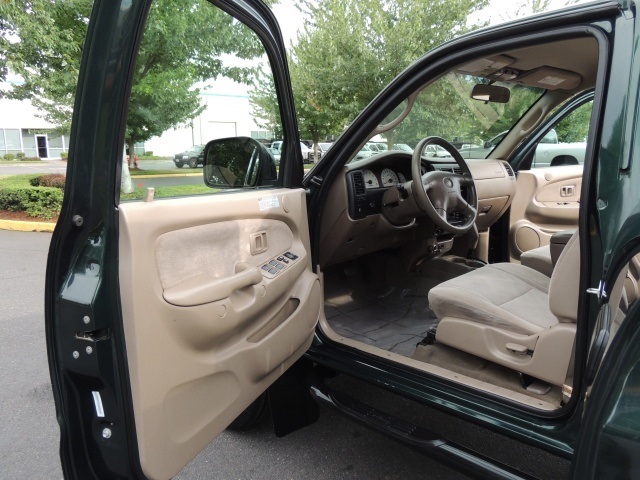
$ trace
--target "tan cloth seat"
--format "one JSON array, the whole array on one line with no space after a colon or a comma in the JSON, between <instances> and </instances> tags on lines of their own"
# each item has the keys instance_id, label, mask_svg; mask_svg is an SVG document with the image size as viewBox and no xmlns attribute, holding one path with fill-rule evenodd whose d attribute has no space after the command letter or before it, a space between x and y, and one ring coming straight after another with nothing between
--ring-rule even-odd
<instances>
[{"instance_id":1,"label":"tan cloth seat","mask_svg":"<svg viewBox=\"0 0 640 480\"><path fill-rule=\"evenodd\" d=\"M571 361L576 329L580 275L580 244L577 230L571 237L562 251L550 278L542 273L522 265L506 263L488 265L443 283L429 291L429 301L432 309L440 321L436 331L437 341L559 386L563 385ZM618 308L622 296L627 267L620 274L611 291L610 302Z\"/></svg>"},{"instance_id":2,"label":"tan cloth seat","mask_svg":"<svg viewBox=\"0 0 640 480\"><path fill-rule=\"evenodd\" d=\"M514 369L557 385L562 385L566 377L574 342L579 292L579 279L580 251L577 231L568 242L560 257L551 277L523 265L505 263L488 265L443 283L429 291L429 301L432 309L440 321L436 333L437 341Z\"/></svg>"},{"instance_id":3,"label":"tan cloth seat","mask_svg":"<svg viewBox=\"0 0 640 480\"><path fill-rule=\"evenodd\" d=\"M438 318L452 317L465 319L522 334L535 334L558 323L548 305L548 294L550 278L539 272L521 265L506 263L500 263L485 266L441 284L430 291L429 296L430 306Z\"/></svg>"}]
</instances>

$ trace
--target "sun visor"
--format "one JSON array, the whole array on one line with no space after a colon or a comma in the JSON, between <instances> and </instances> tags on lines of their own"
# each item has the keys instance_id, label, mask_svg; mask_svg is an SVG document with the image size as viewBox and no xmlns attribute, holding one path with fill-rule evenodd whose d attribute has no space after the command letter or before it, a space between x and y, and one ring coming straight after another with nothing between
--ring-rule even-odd
<instances>
[{"instance_id":1,"label":"sun visor","mask_svg":"<svg viewBox=\"0 0 640 480\"><path fill-rule=\"evenodd\" d=\"M480 58L458 67L458 71L477 76L488 76L497 71L501 70L514 62L514 58L504 55L496 55L494 56Z\"/></svg>"},{"instance_id":2,"label":"sun visor","mask_svg":"<svg viewBox=\"0 0 640 480\"><path fill-rule=\"evenodd\" d=\"M570 90L577 88L582 81L582 76L574 72L550 67L544 66L525 73L518 77L517 82L530 86L551 90L561 89Z\"/></svg>"}]
</instances>

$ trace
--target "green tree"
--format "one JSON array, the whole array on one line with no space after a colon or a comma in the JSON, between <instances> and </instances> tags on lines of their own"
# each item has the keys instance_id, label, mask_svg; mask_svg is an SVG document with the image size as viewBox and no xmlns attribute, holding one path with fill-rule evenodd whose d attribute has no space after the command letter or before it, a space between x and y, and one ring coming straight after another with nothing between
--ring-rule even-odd
<instances>
[{"instance_id":1,"label":"green tree","mask_svg":"<svg viewBox=\"0 0 640 480\"><path fill-rule=\"evenodd\" d=\"M510 100L503 108L500 118L486 131L486 137L488 138L510 129L542 94L544 90L536 88L519 85L515 85L511 90Z\"/></svg>"},{"instance_id":2,"label":"green tree","mask_svg":"<svg viewBox=\"0 0 640 480\"><path fill-rule=\"evenodd\" d=\"M227 53L241 59L251 59L263 54L264 50L255 34L242 24L204 0L187 3L177 0L161 0L153 3L138 56L133 84L127 125L126 140L129 145L146 140L197 116L202 109L197 86L205 86L208 81L223 75L246 83L251 77L251 69L225 65L221 57ZM91 0L14 0L0 5L0 75L6 77L9 69L20 75L25 82L13 86L6 94L9 98L28 99L42 112L44 118L68 132L86 28L92 4Z\"/></svg>"},{"instance_id":3,"label":"green tree","mask_svg":"<svg viewBox=\"0 0 640 480\"><path fill-rule=\"evenodd\" d=\"M20 76L22 81L11 85L9 89L0 92L0 96L17 99L29 99L46 120L58 126L61 132L68 132L72 110L82 48L86 31L86 23L92 4L92 0L13 0L9 2L0 2L0 80L4 82L11 71Z\"/></svg>"},{"instance_id":4,"label":"green tree","mask_svg":"<svg viewBox=\"0 0 640 480\"><path fill-rule=\"evenodd\" d=\"M318 107L325 108L339 117L335 124L343 126L349 123L388 83L411 63L422 55L443 42L467 31L467 16L487 4L485 0L330 0L319 2L304 0L301 5L307 19L297 44L292 48L292 65L303 65L309 81L303 82L298 86L308 91L314 91L313 100Z\"/></svg>"},{"instance_id":5,"label":"green tree","mask_svg":"<svg viewBox=\"0 0 640 480\"><path fill-rule=\"evenodd\" d=\"M339 134L353 119L380 91L387 84L413 61L437 45L467 31L467 15L487 5L487 0L328 0L320 2L305 0L298 4L306 19L302 32L292 46L289 61L301 136L317 142L330 136ZM268 121L275 103L274 97L264 96L265 88L259 87L252 92L255 116L264 122Z\"/></svg>"},{"instance_id":6,"label":"green tree","mask_svg":"<svg viewBox=\"0 0 640 480\"><path fill-rule=\"evenodd\" d=\"M198 0L192 4L177 0L162 0L153 3L137 61L128 120L126 140L129 145L146 140L197 116L204 108L200 103L200 88L193 88L196 84L205 86L207 82L222 75L240 82L249 82L253 69L225 65L221 58L225 54L232 54L239 59L252 59L264 53L264 49L256 35L248 28L205 0Z\"/></svg>"},{"instance_id":7,"label":"green tree","mask_svg":"<svg viewBox=\"0 0 640 480\"><path fill-rule=\"evenodd\" d=\"M559 142L562 143L583 142L587 138L590 124L593 102L589 102L579 107L557 124L555 128L557 133Z\"/></svg>"},{"instance_id":8,"label":"green tree","mask_svg":"<svg viewBox=\"0 0 640 480\"><path fill-rule=\"evenodd\" d=\"M282 138L283 134L282 123L273 79L268 66L262 65L257 71L253 81L249 100L254 120L259 127L267 131L272 132L275 138Z\"/></svg>"}]
</instances>

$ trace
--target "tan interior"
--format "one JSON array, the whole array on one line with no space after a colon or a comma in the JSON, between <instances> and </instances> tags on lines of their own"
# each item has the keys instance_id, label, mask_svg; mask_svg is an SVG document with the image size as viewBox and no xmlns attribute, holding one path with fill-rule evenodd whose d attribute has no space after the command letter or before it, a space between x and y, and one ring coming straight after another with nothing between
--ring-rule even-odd
<instances>
[{"instance_id":1,"label":"tan interior","mask_svg":"<svg viewBox=\"0 0 640 480\"><path fill-rule=\"evenodd\" d=\"M303 354L310 344L321 307L322 294L317 276L311 271L305 190L286 190L282 189L170 199L120 205L120 293L141 465L146 476L155 479L170 479L235 418L289 366ZM262 197L277 197L277 207L261 211ZM261 267L273 260L285 267L271 274ZM287 252L298 257L287 264L276 260Z\"/></svg>"},{"instance_id":2,"label":"tan interior","mask_svg":"<svg viewBox=\"0 0 640 480\"><path fill-rule=\"evenodd\" d=\"M522 170L518 174L515 197L511 206L509 240L511 258L518 261L522 253L542 246L549 245L550 239L553 234L563 230L576 229L578 224L579 203L581 192L583 165L574 166L560 166L543 169Z\"/></svg>"},{"instance_id":3,"label":"tan interior","mask_svg":"<svg viewBox=\"0 0 640 480\"><path fill-rule=\"evenodd\" d=\"M553 270L567 243L575 232L575 230L571 229L558 232L551 237L551 244L523 252L520 257L521 264L544 274L551 278Z\"/></svg>"},{"instance_id":4,"label":"tan interior","mask_svg":"<svg viewBox=\"0 0 640 480\"><path fill-rule=\"evenodd\" d=\"M429 293L430 303L439 320L436 338L440 342L559 386L565 382L572 351L576 328L578 300L578 288L580 265L580 252L577 231L563 252L551 278L527 267L515 264L497 264L489 265L444 283L432 289Z\"/></svg>"},{"instance_id":5,"label":"tan interior","mask_svg":"<svg viewBox=\"0 0 640 480\"><path fill-rule=\"evenodd\" d=\"M435 287L429 293L429 299L433 309L440 320L436 335L437 341L561 387L566 381L569 366L572 359L578 313L580 258L579 238L577 230L568 242L559 259L550 279L541 273L522 265L512 264L497 264L489 265ZM610 301L615 315L623 293L624 281L627 271L626 267L619 275L610 293Z\"/></svg>"},{"instance_id":6,"label":"tan interior","mask_svg":"<svg viewBox=\"0 0 640 480\"><path fill-rule=\"evenodd\" d=\"M410 156L380 154L366 159L347 163L332 185L322 218L319 267L325 273L324 282L335 282L335 270L343 267L346 278L363 265L383 277L387 289L414 288L429 292L429 304L438 319L435 337L438 342L455 347L448 359L455 359L455 351L466 352L551 384L555 392L566 382L572 360L577 318L579 251L577 240L564 260L565 268L554 274L548 242L554 233L577 228L583 166L559 166L545 169L523 170L512 180L503 163L549 115L556 107L578 93L595 86L599 52L596 39L583 37L515 49L462 65L456 70L500 81L518 76L517 82L538 87L550 77L562 78L562 83L552 88L509 131L488 160L467 160L478 194L477 232L444 241L431 238L432 232L423 218L397 227L387 221L383 214L371 214L356 220L349 216L349 173L365 169L382 180L382 170L388 168L409 178ZM362 333L348 334L348 312L340 320L321 318L321 328L334 340L406 365L541 408L558 408L561 404L529 396L466 376L444 364L415 361L420 358L432 358L434 354L407 357L366 342L354 340ZM509 252L512 264L477 268L478 264L466 261L470 257L489 261L491 227L510 206ZM523 274L519 262L522 253L541 247L548 249L536 258L532 251L532 264L540 267ZM488 286L498 298L503 294L512 295L487 310L480 306L487 294L482 288ZM337 299L352 298L355 309L363 299L350 291L347 281ZM452 293L449 283L466 277L469 288ZM495 269L506 276L504 285L495 285ZM633 282L627 281L629 292L637 291ZM354 316L355 327L361 328L359 317ZM433 168L438 169L438 161L431 161Z\"/></svg>"},{"instance_id":7,"label":"tan interior","mask_svg":"<svg viewBox=\"0 0 640 480\"><path fill-rule=\"evenodd\" d=\"M518 393L501 387L488 382L479 380L436 365L390 352L375 346L365 344L351 339L335 332L327 320L325 315L322 315L319 324L322 329L331 340L343 345L348 346L373 355L385 358L419 371L434 375L484 391L509 399L534 408L550 411L557 409L557 405L540 399L533 399L529 396Z\"/></svg>"},{"instance_id":8,"label":"tan interior","mask_svg":"<svg viewBox=\"0 0 640 480\"><path fill-rule=\"evenodd\" d=\"M388 153L347 164L332 186L327 202L322 220L320 262L324 266L354 258L379 250L405 244L421 234L419 227L415 222L399 226L391 224L382 214L368 216L364 219L352 219L348 212L349 202L347 184L347 174L352 171L370 168L375 174L385 168L391 168L403 173L410 179L410 155L396 152ZM516 179L508 174L502 161L494 160L467 160L475 183L478 199L478 218L476 222L477 230L486 230L509 208L516 192Z\"/></svg>"}]
</instances>

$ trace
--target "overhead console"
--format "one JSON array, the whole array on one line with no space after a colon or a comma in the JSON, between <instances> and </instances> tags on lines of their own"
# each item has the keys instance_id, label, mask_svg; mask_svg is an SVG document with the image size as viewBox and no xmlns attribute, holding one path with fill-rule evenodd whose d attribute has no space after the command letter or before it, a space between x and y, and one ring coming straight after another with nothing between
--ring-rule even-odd
<instances>
[{"instance_id":1,"label":"overhead console","mask_svg":"<svg viewBox=\"0 0 640 480\"><path fill-rule=\"evenodd\" d=\"M538 66L530 70L514 67L515 59L507 55L497 55L484 58L480 58L458 67L458 71L464 73L486 78L494 82L502 81L518 83L524 85L550 90L562 89L567 90L573 90L582 84L582 76L575 72L547 65Z\"/></svg>"}]
</instances>

